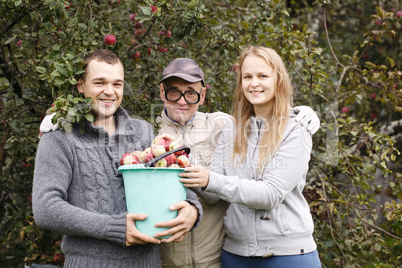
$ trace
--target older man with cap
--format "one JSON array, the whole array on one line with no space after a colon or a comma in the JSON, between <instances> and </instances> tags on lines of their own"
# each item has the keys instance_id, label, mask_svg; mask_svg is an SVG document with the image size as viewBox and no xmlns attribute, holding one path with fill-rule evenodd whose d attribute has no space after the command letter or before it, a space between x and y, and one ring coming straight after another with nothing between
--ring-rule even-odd
<instances>
[{"instance_id":1,"label":"older man with cap","mask_svg":"<svg viewBox=\"0 0 402 268\"><path fill-rule=\"evenodd\" d=\"M210 163L219 137L224 126L231 120L231 116L222 112L208 113L198 112L198 107L204 103L206 92L204 73L194 60L186 58L177 58L169 63L164 70L159 85L161 98L164 103L164 109L161 116L157 120L161 125L160 134L169 134L175 137L185 145L191 148L191 154L197 163L207 167ZM187 267L208 268L221 267L220 258L225 235L223 221L228 204L221 200L213 205L208 204L200 200L203 207L203 219L198 228L191 232L180 242L172 244L161 244L161 251L162 267ZM310 107L300 106L293 109L298 112L297 120L304 124L308 123L307 129L313 134L319 129L319 119Z\"/></svg>"}]
</instances>

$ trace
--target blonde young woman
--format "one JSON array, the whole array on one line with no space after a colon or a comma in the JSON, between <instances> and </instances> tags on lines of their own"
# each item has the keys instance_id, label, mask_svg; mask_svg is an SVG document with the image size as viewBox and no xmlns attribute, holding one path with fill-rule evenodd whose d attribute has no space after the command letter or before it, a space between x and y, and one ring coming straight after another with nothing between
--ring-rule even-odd
<instances>
[{"instance_id":1,"label":"blonde young woman","mask_svg":"<svg viewBox=\"0 0 402 268\"><path fill-rule=\"evenodd\" d=\"M213 203L220 199L230 203L225 219L226 238L222 254L222 267L287 267L308 268L321 267L313 235L313 221L306 201L302 194L305 182L312 145L311 136L303 126L295 122L295 115L291 109L292 97L292 87L285 67L280 57L273 49L262 47L248 47L242 52L238 64L239 70L233 110L234 121L223 130L212 162L209 169L200 166L188 167L180 180L188 187L197 187L197 193L208 202Z\"/></svg>"}]
</instances>

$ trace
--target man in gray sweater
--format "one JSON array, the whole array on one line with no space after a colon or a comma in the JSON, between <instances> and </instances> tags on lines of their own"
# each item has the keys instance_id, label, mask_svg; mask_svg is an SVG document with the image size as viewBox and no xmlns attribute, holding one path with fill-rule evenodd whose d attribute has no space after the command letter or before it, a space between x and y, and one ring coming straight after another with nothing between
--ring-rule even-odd
<instances>
[{"instance_id":1,"label":"man in gray sweater","mask_svg":"<svg viewBox=\"0 0 402 268\"><path fill-rule=\"evenodd\" d=\"M35 221L39 227L64 234L62 249L66 256L64 267L160 267L159 244L165 242L180 241L187 232L198 224L202 215L201 205L194 193L188 190L187 200L172 205L171 209L178 210L178 217L170 222L159 223L159 227L172 227L151 237L141 233L135 227L135 221L145 219L147 215L127 213L126 209L123 180L118 170L120 158L123 153L144 149L150 145L154 137L151 125L141 120L131 119L127 113L120 105L123 97L124 75L124 67L119 58L108 50L99 50L85 57L85 72L78 81L78 90L86 97L92 97L91 108L96 120L92 123L86 122L84 134L81 134L78 126L74 126L72 133L61 130L44 133L39 144L36 158L33 187L33 209ZM160 240L156 238L172 234L172 237Z\"/></svg>"}]
</instances>

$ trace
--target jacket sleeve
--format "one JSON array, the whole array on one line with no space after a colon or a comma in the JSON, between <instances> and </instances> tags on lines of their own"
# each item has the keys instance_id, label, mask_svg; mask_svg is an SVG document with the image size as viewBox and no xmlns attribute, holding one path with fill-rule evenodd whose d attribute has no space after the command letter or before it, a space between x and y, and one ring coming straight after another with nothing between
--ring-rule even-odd
<instances>
[{"instance_id":1,"label":"jacket sleeve","mask_svg":"<svg viewBox=\"0 0 402 268\"><path fill-rule=\"evenodd\" d=\"M124 213L117 215L107 215L91 212L74 205L70 203L68 194L72 179L74 175L74 164L77 160L74 155L73 150L64 131L60 131L45 133L40 140L36 156L35 169L34 173L32 201L34 217L36 224L40 227L55 232L75 236L90 237L98 239L107 240L124 246L126 229L126 214Z\"/></svg>"},{"instance_id":2,"label":"jacket sleeve","mask_svg":"<svg viewBox=\"0 0 402 268\"><path fill-rule=\"evenodd\" d=\"M210 171L210 175L216 173L226 175L225 167L222 163L227 163L227 161L231 156L227 156L233 151L228 147L232 145L231 135L233 127L234 127L232 122L229 122L223 129L220 135L217 147L211 162L207 169ZM223 198L215 192L205 191L206 188L200 189L202 188L193 188L196 193L206 202L210 204L214 204Z\"/></svg>"},{"instance_id":3,"label":"jacket sleeve","mask_svg":"<svg viewBox=\"0 0 402 268\"><path fill-rule=\"evenodd\" d=\"M201 221L202 221L203 211L201 204L196 194L192 190L188 188L187 190L187 194L186 201L192 205L194 205L198 211L198 218L194 225L190 231L191 231L196 228L197 228Z\"/></svg>"},{"instance_id":4,"label":"jacket sleeve","mask_svg":"<svg viewBox=\"0 0 402 268\"><path fill-rule=\"evenodd\" d=\"M250 178L251 174L242 173L242 169L236 168L238 176L225 176L225 173L220 170L216 172L211 171L209 183L203 192L208 193L212 193L217 195L222 199L228 202L242 204L250 208L256 209L271 210L280 204L292 190L293 191L298 186L300 193L305 183L305 178L308 168L312 144L311 135L307 132L306 127L303 127L298 124L293 124L291 130L285 136L277 152L265 169L262 176L256 180ZM234 168L227 164L226 168ZM251 165L250 162L245 164Z\"/></svg>"}]
</instances>

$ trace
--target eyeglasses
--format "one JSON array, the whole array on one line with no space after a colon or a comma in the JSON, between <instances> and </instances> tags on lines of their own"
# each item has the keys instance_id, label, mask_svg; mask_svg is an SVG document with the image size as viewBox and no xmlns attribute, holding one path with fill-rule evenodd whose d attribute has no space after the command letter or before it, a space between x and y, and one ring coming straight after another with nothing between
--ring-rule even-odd
<instances>
[{"instance_id":1,"label":"eyeglasses","mask_svg":"<svg viewBox=\"0 0 402 268\"><path fill-rule=\"evenodd\" d=\"M164 83L163 85L165 92L165 97L168 101L175 102L179 101L182 96L184 96L184 100L189 104L195 104L199 102L200 100L200 93L199 93L195 91L187 91L183 93L180 90L172 88L170 89L166 89Z\"/></svg>"}]
</instances>

